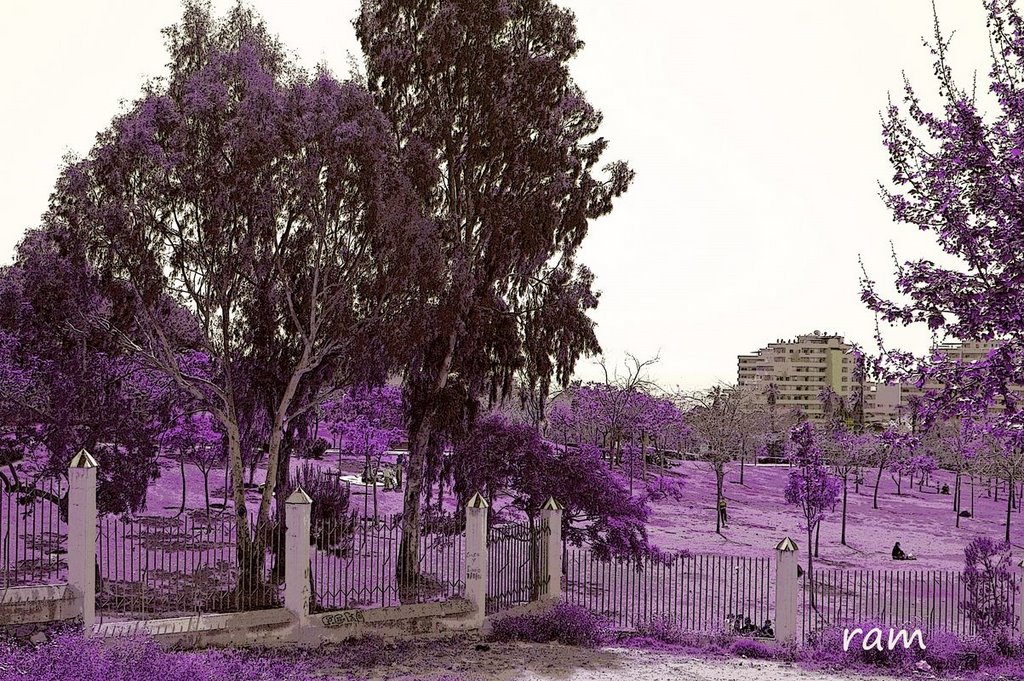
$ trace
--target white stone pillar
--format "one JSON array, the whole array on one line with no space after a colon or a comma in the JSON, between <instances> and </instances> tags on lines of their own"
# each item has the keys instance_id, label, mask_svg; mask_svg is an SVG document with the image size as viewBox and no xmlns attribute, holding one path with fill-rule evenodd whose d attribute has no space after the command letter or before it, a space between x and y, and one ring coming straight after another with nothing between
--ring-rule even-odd
<instances>
[{"instance_id":1,"label":"white stone pillar","mask_svg":"<svg viewBox=\"0 0 1024 681\"><path fill-rule=\"evenodd\" d=\"M80 610L84 635L91 636L95 620L97 510L96 505L97 461L83 448L73 457L68 470L69 486L67 531L68 535L68 583L76 599L80 601Z\"/></svg>"},{"instance_id":2,"label":"white stone pillar","mask_svg":"<svg viewBox=\"0 0 1024 681\"><path fill-rule=\"evenodd\" d=\"M299 628L307 626L309 618L311 597L310 584L310 556L311 508L312 500L306 492L299 487L288 498L285 503L285 520L286 526L285 549L285 585L284 606L295 618L296 623Z\"/></svg>"},{"instance_id":3,"label":"white stone pillar","mask_svg":"<svg viewBox=\"0 0 1024 681\"><path fill-rule=\"evenodd\" d=\"M546 597L550 599L561 599L562 592L561 587L563 568L562 561L563 556L562 545L562 520L563 506L550 497L541 510L541 518L548 528L548 533L546 537L546 574L548 579Z\"/></svg>"},{"instance_id":4,"label":"white stone pillar","mask_svg":"<svg viewBox=\"0 0 1024 681\"><path fill-rule=\"evenodd\" d=\"M774 628L776 640L783 643L795 642L797 638L798 624L797 619L798 603L797 546L793 540L787 537L776 546L776 579L775 624Z\"/></svg>"},{"instance_id":5,"label":"white stone pillar","mask_svg":"<svg viewBox=\"0 0 1024 681\"><path fill-rule=\"evenodd\" d=\"M466 507L465 568L465 598L476 607L470 619L477 627L482 626L485 614L488 572L487 528L488 502L477 492L469 501Z\"/></svg>"}]
</instances>

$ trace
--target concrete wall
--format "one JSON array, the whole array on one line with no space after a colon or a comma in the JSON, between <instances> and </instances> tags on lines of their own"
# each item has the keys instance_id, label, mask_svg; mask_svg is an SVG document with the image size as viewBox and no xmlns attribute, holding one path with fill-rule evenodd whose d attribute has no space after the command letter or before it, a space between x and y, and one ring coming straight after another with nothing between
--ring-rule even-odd
<instances>
[{"instance_id":1,"label":"concrete wall","mask_svg":"<svg viewBox=\"0 0 1024 681\"><path fill-rule=\"evenodd\" d=\"M371 634L389 638L440 633L475 629L473 605L463 599L454 599L448 601L363 610L343 610L309 615L304 625L300 625L294 615L284 608L228 614L213 614L155 620L103 623L94 626L93 635L107 639L143 634L150 636L163 646L184 648L261 646L270 647L294 645L312 647Z\"/></svg>"}]
</instances>

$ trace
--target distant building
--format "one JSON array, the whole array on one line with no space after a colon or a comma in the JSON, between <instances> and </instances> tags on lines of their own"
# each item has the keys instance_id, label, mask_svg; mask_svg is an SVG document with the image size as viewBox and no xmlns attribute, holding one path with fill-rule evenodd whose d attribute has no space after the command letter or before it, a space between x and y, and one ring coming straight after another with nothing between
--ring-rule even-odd
<instances>
[{"instance_id":1,"label":"distant building","mask_svg":"<svg viewBox=\"0 0 1024 681\"><path fill-rule=\"evenodd\" d=\"M844 400L848 399L853 389L853 346L845 342L842 336L815 331L812 333L798 336L793 340L780 339L753 353L738 356L738 385L752 388L766 400L768 385L775 384L777 392L776 404L781 408L799 408L812 420L821 420L825 411L819 395L827 386Z\"/></svg>"},{"instance_id":2,"label":"distant building","mask_svg":"<svg viewBox=\"0 0 1024 681\"><path fill-rule=\"evenodd\" d=\"M950 342L942 343L934 347L932 351L944 355L948 358L967 364L985 360L990 352L1000 347L1001 343L997 341L965 341L963 342ZM942 390L942 384L930 380L921 389L912 383L902 385L901 411L903 420L908 420L912 410L913 402L922 398L924 393L928 391L938 391ZM990 407L990 412L998 413L1003 410L1004 406L1000 401ZM1012 386L1011 390L1019 396L1024 397L1024 386Z\"/></svg>"}]
</instances>

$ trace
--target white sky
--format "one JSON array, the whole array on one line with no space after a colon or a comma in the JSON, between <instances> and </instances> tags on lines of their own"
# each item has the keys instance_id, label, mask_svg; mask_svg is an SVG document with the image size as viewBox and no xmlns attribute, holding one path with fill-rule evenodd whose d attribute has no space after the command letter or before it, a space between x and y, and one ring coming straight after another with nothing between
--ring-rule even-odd
<instances>
[{"instance_id":1,"label":"white sky","mask_svg":"<svg viewBox=\"0 0 1024 681\"><path fill-rule=\"evenodd\" d=\"M894 224L877 195L877 182L891 175L881 140L878 114L890 90L898 97L903 69L924 94L934 94L930 57L920 41L932 28L930 0L558 0L574 9L586 48L573 66L574 76L606 118L602 133L612 141L608 159L627 158L638 173L636 183L611 216L595 222L581 257L596 272L603 299L596 314L600 339L611 361L628 351L643 358L661 354L654 374L663 385L693 388L736 379L736 357L777 339L820 329L870 345L875 322L858 300L858 254L862 254L875 280L891 281L890 240L904 258L934 252L928 241L908 227ZM118 110L120 100L134 100L145 77L162 73L167 60L160 30L180 17L178 0L5 0L0 22L0 52L5 96L0 114L0 262L7 263L26 228L37 225L65 152L87 153L94 137ZM359 54L351 24L358 0L251 0L273 30L310 67L322 61L344 76L348 52ZM936 0L945 31L956 29L952 58L960 81L967 83L977 69L980 83L987 86L988 48L981 0ZM887 331L887 338L919 352L928 344L926 332ZM584 359L580 374L592 378L594 368ZM226 8L231 0L216 0L215 7Z\"/></svg>"}]
</instances>

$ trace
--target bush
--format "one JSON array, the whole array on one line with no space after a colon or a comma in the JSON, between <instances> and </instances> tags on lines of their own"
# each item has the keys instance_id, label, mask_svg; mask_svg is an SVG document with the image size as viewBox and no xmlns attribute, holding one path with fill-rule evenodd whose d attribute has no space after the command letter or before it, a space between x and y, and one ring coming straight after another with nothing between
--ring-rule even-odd
<instances>
[{"instance_id":1,"label":"bush","mask_svg":"<svg viewBox=\"0 0 1024 681\"><path fill-rule=\"evenodd\" d=\"M735 655L755 659L775 659L778 655L777 649L771 645L758 640L742 638L735 641L731 648L731 652Z\"/></svg>"},{"instance_id":2,"label":"bush","mask_svg":"<svg viewBox=\"0 0 1024 681\"><path fill-rule=\"evenodd\" d=\"M963 582L969 595L963 605L967 616L977 627L978 631L987 633L995 632L1014 624L1013 596L1016 590L1011 571L1011 552L1009 543L994 541L987 537L977 537L965 547L965 568L963 574Z\"/></svg>"},{"instance_id":3,"label":"bush","mask_svg":"<svg viewBox=\"0 0 1024 681\"><path fill-rule=\"evenodd\" d=\"M638 637L654 640L666 644L682 644L687 640L685 634L672 618L664 615L658 615L647 621L636 624L636 633Z\"/></svg>"},{"instance_id":4,"label":"bush","mask_svg":"<svg viewBox=\"0 0 1024 681\"><path fill-rule=\"evenodd\" d=\"M326 450L330 448L330 443L323 438L319 438L309 443L305 448L303 454L306 458L321 460L325 456Z\"/></svg>"},{"instance_id":5,"label":"bush","mask_svg":"<svg viewBox=\"0 0 1024 681\"><path fill-rule=\"evenodd\" d=\"M314 681L302 662L282 663L256 654L233 651L217 651L177 653L163 651L152 639L134 638L105 642L95 639L86 639L78 635L62 635L38 647L24 647L0 644L0 681L135 681L140 678L158 681Z\"/></svg>"},{"instance_id":6,"label":"bush","mask_svg":"<svg viewBox=\"0 0 1024 681\"><path fill-rule=\"evenodd\" d=\"M541 643L556 641L565 645L595 648L607 642L611 637L609 622L581 606L560 602L549 610L539 614L511 615L496 619L492 626L491 639L495 641L523 641Z\"/></svg>"}]
</instances>

